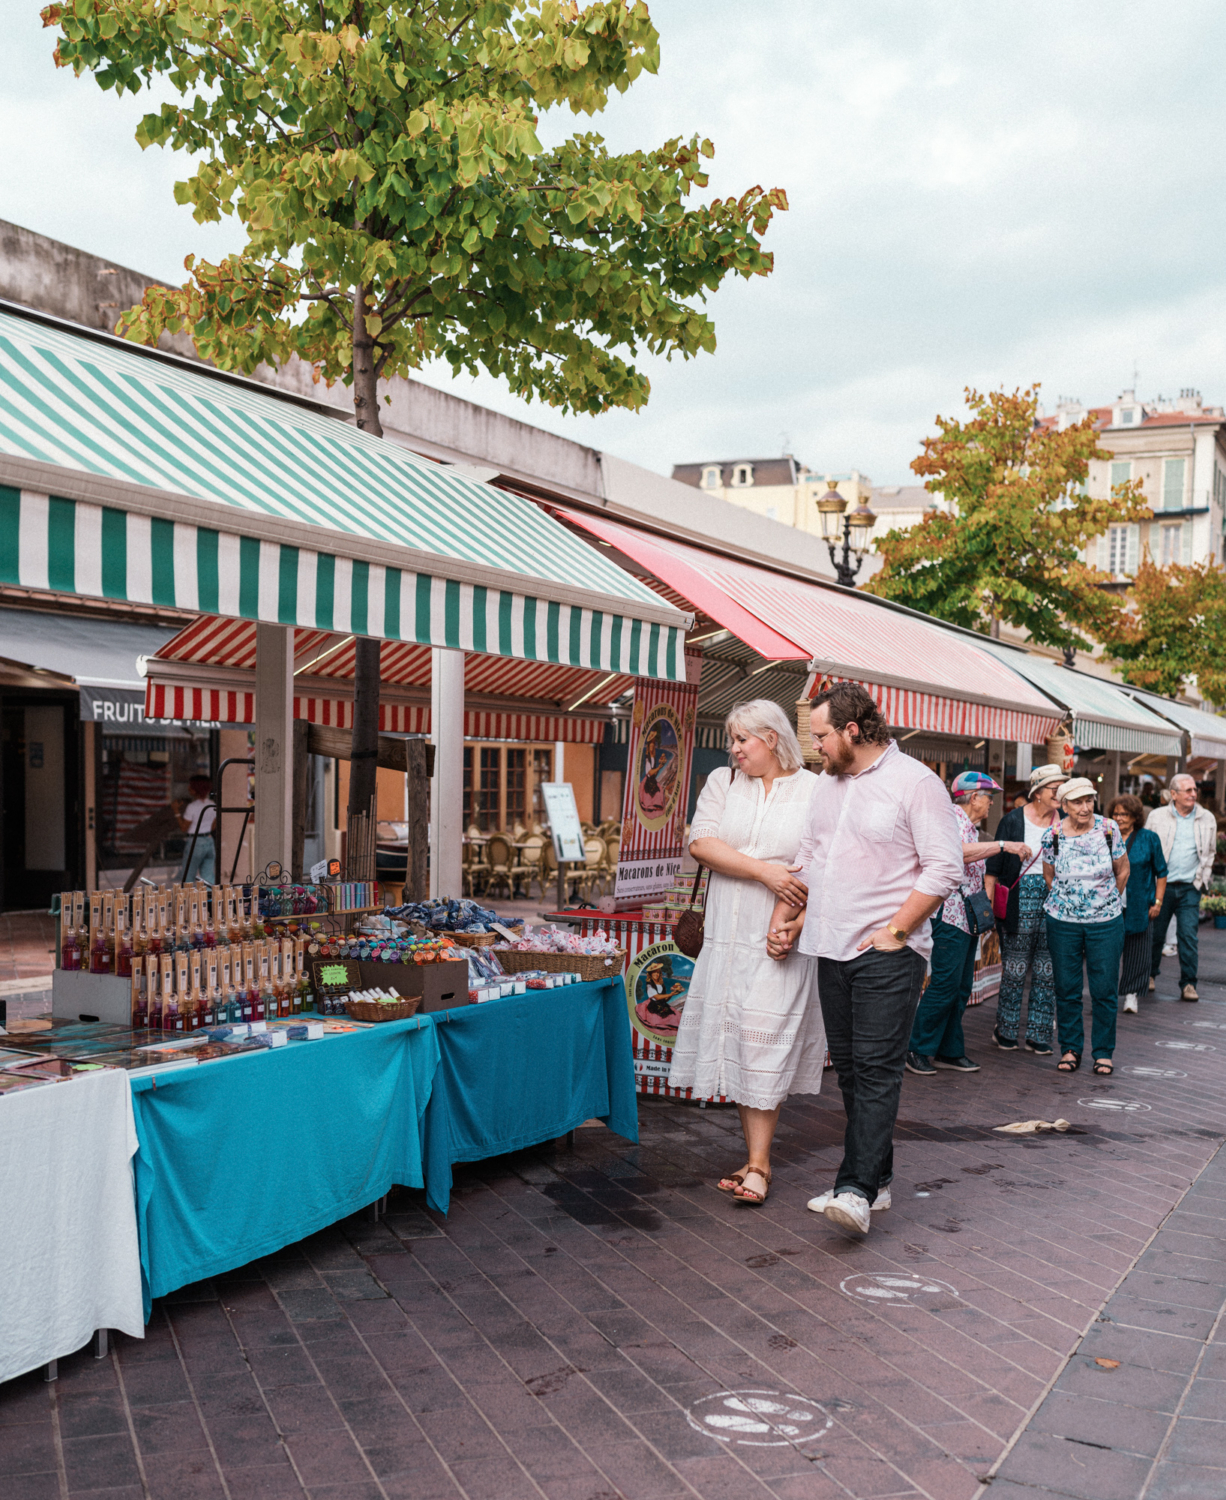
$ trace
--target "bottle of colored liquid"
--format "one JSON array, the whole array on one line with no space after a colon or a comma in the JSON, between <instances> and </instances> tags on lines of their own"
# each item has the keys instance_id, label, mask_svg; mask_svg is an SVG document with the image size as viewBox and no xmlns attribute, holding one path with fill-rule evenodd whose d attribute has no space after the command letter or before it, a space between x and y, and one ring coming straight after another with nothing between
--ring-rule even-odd
<instances>
[{"instance_id":1,"label":"bottle of colored liquid","mask_svg":"<svg viewBox=\"0 0 1226 1500\"><path fill-rule=\"evenodd\" d=\"M132 972L133 948L129 932L126 927L116 934L115 973L121 977L130 977Z\"/></svg>"},{"instance_id":2,"label":"bottle of colored liquid","mask_svg":"<svg viewBox=\"0 0 1226 1500\"><path fill-rule=\"evenodd\" d=\"M111 969L111 955L105 932L100 929L95 933L90 950L90 972L97 974L108 974Z\"/></svg>"}]
</instances>

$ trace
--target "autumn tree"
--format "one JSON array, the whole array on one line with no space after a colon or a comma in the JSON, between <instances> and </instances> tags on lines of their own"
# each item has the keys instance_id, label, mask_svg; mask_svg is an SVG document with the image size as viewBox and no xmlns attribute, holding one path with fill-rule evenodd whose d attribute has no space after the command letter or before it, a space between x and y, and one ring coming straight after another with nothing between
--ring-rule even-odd
<instances>
[{"instance_id":1,"label":"autumn tree","mask_svg":"<svg viewBox=\"0 0 1226 1500\"><path fill-rule=\"evenodd\" d=\"M907 531L890 531L875 544L885 565L865 586L868 591L956 624L998 636L1001 621L1017 627L1038 643L1072 650L1099 638L1119 612L1117 600L1102 588L1109 576L1082 560L1082 549L1111 525L1149 517L1138 481L1115 487L1109 499L1093 499L1085 492L1089 461L1111 458L1099 445L1091 416L1062 430L1038 421L1038 385L1029 389L985 394L967 389L968 421L937 417L938 435L924 439L923 451L910 466L943 505L926 513L921 523Z\"/></svg>"},{"instance_id":2,"label":"autumn tree","mask_svg":"<svg viewBox=\"0 0 1226 1500\"><path fill-rule=\"evenodd\" d=\"M192 153L200 165L175 192L202 223L235 214L247 233L244 250L214 265L188 257L189 281L179 289L151 288L120 326L130 338L153 343L164 329L189 331L202 358L246 372L299 355L324 379L352 382L358 425L379 433L376 382L443 358L455 372L487 370L522 395L582 413L644 405L650 384L629 360L637 349L689 357L716 347L713 322L696 305L729 275L767 274L772 260L759 243L775 209L787 207L783 191L752 188L740 197L684 207L686 195L708 185L701 161L714 155L710 141L673 139L657 149L613 155L597 134L578 134L547 152L537 137L537 110L557 105L590 115L658 62L659 39L644 3L598 0L584 7L561 0L242 0L74 0L44 10L44 24L58 28L56 60L122 94L162 76L182 98L142 118L136 139Z\"/></svg>"},{"instance_id":3,"label":"autumn tree","mask_svg":"<svg viewBox=\"0 0 1226 1500\"><path fill-rule=\"evenodd\" d=\"M1119 665L1126 682L1173 697L1194 684L1202 695L1217 704L1226 703L1226 572L1211 564L1156 566L1148 554L1143 557L1126 600L1126 608L1101 638L1105 650Z\"/></svg>"},{"instance_id":4,"label":"autumn tree","mask_svg":"<svg viewBox=\"0 0 1226 1500\"><path fill-rule=\"evenodd\" d=\"M248 371L299 356L324 380L351 383L357 424L380 437L377 383L441 358L454 372L488 370L520 395L580 413L644 405L650 383L631 361L637 350L686 358L715 350L714 326L699 304L730 275L765 275L772 267L760 239L786 195L777 189L685 206L688 195L708 185L702 162L714 154L709 140L676 138L654 149L612 155L599 135L583 132L546 151L537 136L537 111L557 105L589 116L658 62L659 40L645 4L619 0L373 0L73 0L44 9L44 24L57 29L56 62L123 94L162 78L180 96L140 121L137 141L186 151L197 159L196 172L174 190L201 223L236 215L247 236L243 250L214 264L187 257L188 281L178 289L153 288L119 323L127 337L152 344L164 330L190 332L200 356L224 368ZM378 681L378 643L359 641L350 812L373 805L375 764L368 696Z\"/></svg>"}]
</instances>

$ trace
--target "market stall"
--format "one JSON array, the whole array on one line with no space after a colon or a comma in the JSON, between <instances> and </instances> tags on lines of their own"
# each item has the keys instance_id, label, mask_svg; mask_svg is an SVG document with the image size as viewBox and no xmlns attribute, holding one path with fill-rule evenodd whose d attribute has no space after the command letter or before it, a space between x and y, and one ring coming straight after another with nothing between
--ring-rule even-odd
<instances>
[{"instance_id":1,"label":"market stall","mask_svg":"<svg viewBox=\"0 0 1226 1500\"><path fill-rule=\"evenodd\" d=\"M0 1257L4 1278L3 1310L0 1314L0 1383L81 1349L99 1329L116 1328L140 1339L143 1329L138 1241L130 1162L137 1145L127 1079L119 1072L75 1078L61 1085L4 1090L0 1102Z\"/></svg>"}]
</instances>

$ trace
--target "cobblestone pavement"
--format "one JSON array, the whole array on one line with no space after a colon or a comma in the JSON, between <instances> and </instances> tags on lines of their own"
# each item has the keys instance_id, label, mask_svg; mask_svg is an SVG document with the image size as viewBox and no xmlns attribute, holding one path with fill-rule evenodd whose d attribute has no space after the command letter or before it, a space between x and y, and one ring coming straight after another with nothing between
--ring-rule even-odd
<instances>
[{"instance_id":1,"label":"cobblestone pavement","mask_svg":"<svg viewBox=\"0 0 1226 1500\"><path fill-rule=\"evenodd\" d=\"M900 1117L893 1207L858 1244L804 1209L807 1197L831 1183L844 1121L833 1090L784 1108L770 1199L763 1208L736 1207L710 1185L744 1160L734 1111L644 1099L637 1148L599 1127L577 1131L574 1151L529 1152L461 1170L449 1219L425 1213L418 1194L395 1193L382 1223L359 1216L257 1263L160 1301L144 1342L120 1337L105 1361L85 1351L61 1361L56 1384L32 1374L0 1388L0 1491L6 1500L309 1496L313 1500L681 1500L801 1500L1068 1496L1117 1500L1226 1496L1226 1365L1220 1321L1226 1281L1226 1154L1214 1160L1226 1127L1226 936L1202 929L1206 978L1201 1005L1178 1004L1171 973L1136 1018L1122 1018L1114 1079L1056 1075L1052 1060L991 1049L992 1004L969 1014L967 1031L981 1073L906 1079ZM991 1134L991 1125L1033 1116L1071 1120L1069 1134L1015 1139Z\"/></svg>"}]
</instances>

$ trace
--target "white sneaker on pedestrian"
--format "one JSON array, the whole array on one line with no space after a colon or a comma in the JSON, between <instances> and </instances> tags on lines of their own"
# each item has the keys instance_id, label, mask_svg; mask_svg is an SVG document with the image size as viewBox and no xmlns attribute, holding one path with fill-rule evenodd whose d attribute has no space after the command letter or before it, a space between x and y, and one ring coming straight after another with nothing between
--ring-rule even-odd
<instances>
[{"instance_id":1,"label":"white sneaker on pedestrian","mask_svg":"<svg viewBox=\"0 0 1226 1500\"><path fill-rule=\"evenodd\" d=\"M1137 1014L1139 1010L1138 1003L1138 996L1134 993L1128 993L1123 997L1122 1011L1126 1014Z\"/></svg>"},{"instance_id":2,"label":"white sneaker on pedestrian","mask_svg":"<svg viewBox=\"0 0 1226 1500\"><path fill-rule=\"evenodd\" d=\"M1164 957L1175 957L1177 954L1177 945L1174 943L1168 943L1163 946L1162 953Z\"/></svg>"},{"instance_id":3,"label":"white sneaker on pedestrian","mask_svg":"<svg viewBox=\"0 0 1226 1500\"><path fill-rule=\"evenodd\" d=\"M858 1194L847 1191L834 1196L823 1211L826 1218L844 1230L861 1235L867 1234L871 1224L869 1203Z\"/></svg>"},{"instance_id":4,"label":"white sneaker on pedestrian","mask_svg":"<svg viewBox=\"0 0 1226 1500\"><path fill-rule=\"evenodd\" d=\"M871 1212L879 1212L888 1210L892 1207L891 1189L887 1186L879 1191L871 1206ZM830 1190L808 1201L807 1208L816 1213L824 1213L828 1204L834 1200L835 1194Z\"/></svg>"}]
</instances>

